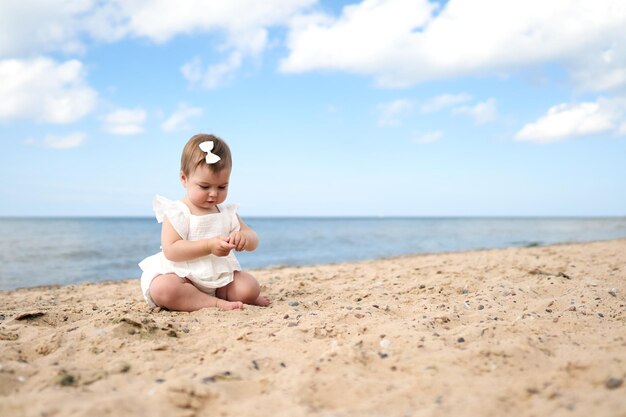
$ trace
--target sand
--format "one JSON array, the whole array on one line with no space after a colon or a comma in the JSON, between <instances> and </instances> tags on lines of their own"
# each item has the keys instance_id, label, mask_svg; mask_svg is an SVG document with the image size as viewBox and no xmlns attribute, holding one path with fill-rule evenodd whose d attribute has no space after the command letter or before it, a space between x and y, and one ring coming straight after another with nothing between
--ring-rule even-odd
<instances>
[{"instance_id":1,"label":"sand","mask_svg":"<svg viewBox=\"0 0 626 417\"><path fill-rule=\"evenodd\" d=\"M0 291L0 416L464 416L626 416L626 240L580 244L411 256L354 263L258 270L253 271L274 303L268 308L247 306L244 311L225 312L213 309L184 313L150 310L140 294L138 279L103 283Z\"/></svg>"}]
</instances>

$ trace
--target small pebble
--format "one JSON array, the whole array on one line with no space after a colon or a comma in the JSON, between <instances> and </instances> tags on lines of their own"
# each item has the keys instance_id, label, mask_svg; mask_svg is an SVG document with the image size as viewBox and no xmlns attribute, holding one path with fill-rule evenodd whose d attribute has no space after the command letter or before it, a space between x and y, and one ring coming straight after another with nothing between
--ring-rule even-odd
<instances>
[{"instance_id":1,"label":"small pebble","mask_svg":"<svg viewBox=\"0 0 626 417\"><path fill-rule=\"evenodd\" d=\"M478 306L478 310L483 310L484 308L484 304L483 306L482 304Z\"/></svg>"},{"instance_id":2,"label":"small pebble","mask_svg":"<svg viewBox=\"0 0 626 417\"><path fill-rule=\"evenodd\" d=\"M114 373L124 373L128 372L131 368L130 364L126 362L117 362L112 369L113 374Z\"/></svg>"},{"instance_id":3,"label":"small pebble","mask_svg":"<svg viewBox=\"0 0 626 417\"><path fill-rule=\"evenodd\" d=\"M30 311L28 312L23 312L16 315L15 320L27 320L39 317L45 315L46 313L42 311Z\"/></svg>"},{"instance_id":4,"label":"small pebble","mask_svg":"<svg viewBox=\"0 0 626 417\"><path fill-rule=\"evenodd\" d=\"M288 304L290 306L295 307L299 305L299 302L297 301L289 301Z\"/></svg>"},{"instance_id":5,"label":"small pebble","mask_svg":"<svg viewBox=\"0 0 626 417\"><path fill-rule=\"evenodd\" d=\"M459 337L457 340L458 343L464 343L465 341L466 340L462 337Z\"/></svg>"},{"instance_id":6,"label":"small pebble","mask_svg":"<svg viewBox=\"0 0 626 417\"><path fill-rule=\"evenodd\" d=\"M390 341L386 339L384 339L379 342L381 348L386 349L388 349L390 345Z\"/></svg>"},{"instance_id":7,"label":"small pebble","mask_svg":"<svg viewBox=\"0 0 626 417\"><path fill-rule=\"evenodd\" d=\"M75 377L73 375L69 374L62 374L59 379L59 384L62 386L70 386L74 385L77 381Z\"/></svg>"},{"instance_id":8,"label":"small pebble","mask_svg":"<svg viewBox=\"0 0 626 417\"><path fill-rule=\"evenodd\" d=\"M380 357L381 358L383 359L388 357L389 356L388 354L383 352L380 352L378 353Z\"/></svg>"},{"instance_id":9,"label":"small pebble","mask_svg":"<svg viewBox=\"0 0 626 417\"><path fill-rule=\"evenodd\" d=\"M618 378L612 377L608 379L605 384L606 388L610 389L614 389L618 388L623 384L623 380Z\"/></svg>"},{"instance_id":10,"label":"small pebble","mask_svg":"<svg viewBox=\"0 0 626 417\"><path fill-rule=\"evenodd\" d=\"M616 297L616 288L613 288L609 290L609 294L614 297Z\"/></svg>"},{"instance_id":11,"label":"small pebble","mask_svg":"<svg viewBox=\"0 0 626 417\"><path fill-rule=\"evenodd\" d=\"M200 381L205 384L221 381L229 381L237 379L238 378L229 371L225 371L225 372L220 373L210 376L204 378Z\"/></svg>"}]
</instances>

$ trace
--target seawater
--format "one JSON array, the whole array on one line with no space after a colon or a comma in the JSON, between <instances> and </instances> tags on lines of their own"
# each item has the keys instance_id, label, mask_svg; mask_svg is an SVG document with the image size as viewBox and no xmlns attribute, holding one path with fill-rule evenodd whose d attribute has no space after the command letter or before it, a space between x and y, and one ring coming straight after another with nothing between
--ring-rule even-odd
<instances>
[{"instance_id":1,"label":"seawater","mask_svg":"<svg viewBox=\"0 0 626 417\"><path fill-rule=\"evenodd\" d=\"M262 243L255 252L236 253L244 269L288 265L301 265L363 260L415 253L432 253L492 248L531 246L561 243L626 238L626 217L605 218L245 218L246 223L256 230ZM0 218L0 290L46 285L138 278L141 272L137 264L142 259L160 250L160 225L152 218Z\"/></svg>"}]
</instances>

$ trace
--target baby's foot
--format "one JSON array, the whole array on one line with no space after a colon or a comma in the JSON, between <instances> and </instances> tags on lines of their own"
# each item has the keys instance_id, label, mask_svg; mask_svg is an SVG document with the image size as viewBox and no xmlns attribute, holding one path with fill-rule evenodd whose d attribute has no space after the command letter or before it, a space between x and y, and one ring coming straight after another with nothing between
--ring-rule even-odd
<instances>
[{"instance_id":1,"label":"baby's foot","mask_svg":"<svg viewBox=\"0 0 626 417\"><path fill-rule=\"evenodd\" d=\"M271 302L271 301L268 297L261 295L259 295L253 304L259 306L264 306L262 307L268 306Z\"/></svg>"},{"instance_id":2,"label":"baby's foot","mask_svg":"<svg viewBox=\"0 0 626 417\"><path fill-rule=\"evenodd\" d=\"M243 303L239 301L228 301L220 299L217 299L216 307L220 308L222 310L242 310L243 308Z\"/></svg>"}]
</instances>

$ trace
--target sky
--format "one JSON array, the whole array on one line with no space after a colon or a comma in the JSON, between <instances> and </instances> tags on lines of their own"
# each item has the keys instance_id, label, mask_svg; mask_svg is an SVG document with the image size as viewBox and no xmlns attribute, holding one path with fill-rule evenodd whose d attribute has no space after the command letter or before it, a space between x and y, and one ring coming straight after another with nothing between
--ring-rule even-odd
<instances>
[{"instance_id":1,"label":"sky","mask_svg":"<svg viewBox=\"0 0 626 417\"><path fill-rule=\"evenodd\" d=\"M182 0L1 0L0 15L0 216L152 216L151 199L156 193L175 200L185 195L179 180L180 151L188 139L198 132L212 133L228 141L234 157L228 202L239 203L241 216L626 216L626 4L621 0L451 0L447 1L401 0L327 1L304 0L224 1Z\"/></svg>"}]
</instances>

